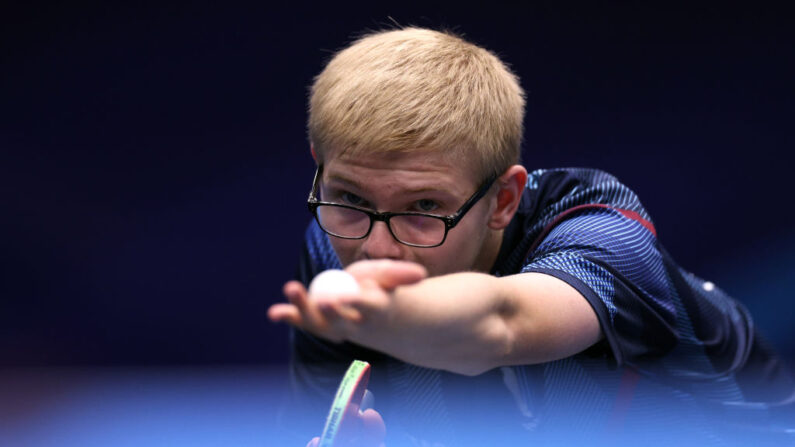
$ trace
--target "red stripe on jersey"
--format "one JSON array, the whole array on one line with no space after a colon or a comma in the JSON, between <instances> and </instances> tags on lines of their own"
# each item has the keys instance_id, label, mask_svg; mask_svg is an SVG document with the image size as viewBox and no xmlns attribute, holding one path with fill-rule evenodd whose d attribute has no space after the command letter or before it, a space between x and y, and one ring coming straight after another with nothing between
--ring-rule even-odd
<instances>
[{"instance_id":1,"label":"red stripe on jersey","mask_svg":"<svg viewBox=\"0 0 795 447\"><path fill-rule=\"evenodd\" d=\"M624 216L639 223L645 228L651 232L653 236L657 237L656 229L652 223L644 218L638 213L634 211L616 208L605 204L583 204L566 210L555 217L543 230L528 251L525 258L531 254L551 231L556 226L562 221L569 217L573 214L584 210L593 209L611 209L620 213Z\"/></svg>"}]
</instances>

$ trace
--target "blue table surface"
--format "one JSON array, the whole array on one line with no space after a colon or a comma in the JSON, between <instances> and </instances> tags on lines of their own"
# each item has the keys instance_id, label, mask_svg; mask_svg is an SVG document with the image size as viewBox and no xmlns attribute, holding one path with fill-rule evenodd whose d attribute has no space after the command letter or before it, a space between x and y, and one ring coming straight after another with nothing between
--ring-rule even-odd
<instances>
[{"instance_id":1,"label":"blue table surface","mask_svg":"<svg viewBox=\"0 0 795 447\"><path fill-rule=\"evenodd\" d=\"M33 368L0 370L0 446L57 446L61 447L74 446L258 446L279 445L274 434L278 432L278 409L283 399L287 381L285 367L217 367L115 368Z\"/></svg>"}]
</instances>

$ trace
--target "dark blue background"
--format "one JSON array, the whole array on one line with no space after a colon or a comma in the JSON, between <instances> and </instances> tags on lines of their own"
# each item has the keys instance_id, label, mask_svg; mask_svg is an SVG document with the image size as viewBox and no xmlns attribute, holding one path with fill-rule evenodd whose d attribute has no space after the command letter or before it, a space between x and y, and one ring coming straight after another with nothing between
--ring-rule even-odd
<instances>
[{"instance_id":1,"label":"dark blue background","mask_svg":"<svg viewBox=\"0 0 795 447\"><path fill-rule=\"evenodd\" d=\"M280 285L293 275L302 233L309 217L304 204L313 171L305 135L306 88L332 53L362 31L397 23L450 28L499 54L519 74L528 96L524 157L527 167L592 166L611 171L640 194L668 250L686 267L715 282L748 305L761 326L786 356L795 358L790 318L795 312L795 229L790 194L795 100L792 23L783 9L773 5L733 6L718 3L683 6L637 2L601 6L580 2L534 2L525 6L441 4L426 7L325 4L208 3L115 5L97 2L52 4L2 3L0 17L0 366L75 365L219 364L284 362L287 328L266 322L266 306L281 298Z\"/></svg>"}]
</instances>

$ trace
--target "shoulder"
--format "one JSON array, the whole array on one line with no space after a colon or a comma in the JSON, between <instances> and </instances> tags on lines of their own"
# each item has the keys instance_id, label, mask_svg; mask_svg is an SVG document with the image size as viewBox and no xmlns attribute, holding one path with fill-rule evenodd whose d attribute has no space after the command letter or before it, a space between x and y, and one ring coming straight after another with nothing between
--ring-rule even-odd
<instances>
[{"instance_id":1,"label":"shoulder","mask_svg":"<svg viewBox=\"0 0 795 447\"><path fill-rule=\"evenodd\" d=\"M550 233L563 231L581 234L602 234L606 224L623 226L634 232L638 231L645 237L642 230L650 230L651 236L657 236L652 221L636 194L613 175L597 169L585 168L534 169L529 175L518 211L505 233L502 248L495 272L499 275L518 271L528 262L528 257ZM578 228L568 228L575 223ZM568 226L560 226L565 221Z\"/></svg>"},{"instance_id":2,"label":"shoulder","mask_svg":"<svg viewBox=\"0 0 795 447\"><path fill-rule=\"evenodd\" d=\"M533 213L531 231L535 243L530 248L529 253L545 240L550 243L555 235L569 244L576 239L589 246L607 246L615 248L628 244L636 246L642 242L644 246L652 247L656 245L656 230L648 214L635 193L611 174L597 169L579 168L562 168L535 171L529 175L526 192L530 202L534 202L530 207Z\"/></svg>"},{"instance_id":3,"label":"shoulder","mask_svg":"<svg viewBox=\"0 0 795 447\"><path fill-rule=\"evenodd\" d=\"M557 168L536 170L529 173L522 200L513 225L522 229L522 236L536 238L565 219L586 214L595 215L613 215L639 223L656 236L652 220L636 193L611 174L597 169L583 168Z\"/></svg>"},{"instance_id":4,"label":"shoulder","mask_svg":"<svg viewBox=\"0 0 795 447\"><path fill-rule=\"evenodd\" d=\"M552 182L561 183L561 181L570 183L572 182L576 183L593 184L608 182L618 182L615 176L605 171L594 168L580 167L560 167L558 168L547 168L537 169L528 173L528 184L533 183L539 184L542 182Z\"/></svg>"},{"instance_id":5,"label":"shoulder","mask_svg":"<svg viewBox=\"0 0 795 447\"><path fill-rule=\"evenodd\" d=\"M573 207L589 204L596 204L607 205L613 208L638 212L645 220L649 218L636 193L629 187L621 182L616 176L601 170L589 168L556 168L535 170L529 173L525 193L532 201L538 215L554 215Z\"/></svg>"}]
</instances>

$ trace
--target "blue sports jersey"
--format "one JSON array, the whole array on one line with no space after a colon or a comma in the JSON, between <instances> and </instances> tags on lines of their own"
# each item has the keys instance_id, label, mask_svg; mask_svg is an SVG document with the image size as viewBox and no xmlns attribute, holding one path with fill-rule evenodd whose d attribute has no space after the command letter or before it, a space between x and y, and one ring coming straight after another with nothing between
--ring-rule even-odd
<instances>
[{"instance_id":1,"label":"blue sports jersey","mask_svg":"<svg viewBox=\"0 0 795 447\"><path fill-rule=\"evenodd\" d=\"M350 343L333 344L301 331L292 331L291 376L294 402L302 402L302 415L322 419L345 369L353 358L369 361L373 366L370 388L387 425L389 444L491 445L500 437L505 443L524 439L556 443L562 440L614 443L623 439L663 445L683 441L722 445L769 442L773 445L793 442L795 424L792 410L795 393L792 377L756 332L746 309L714 285L680 268L660 244L652 221L635 194L610 174L590 169L556 169L531 172L517 213L506 231L492 274L499 276L535 272L556 276L578 290L596 311L605 339L579 355L548 363L498 368L474 378L418 367ZM319 271L341 267L326 234L313 222L308 229L297 277L307 285Z\"/></svg>"}]
</instances>

